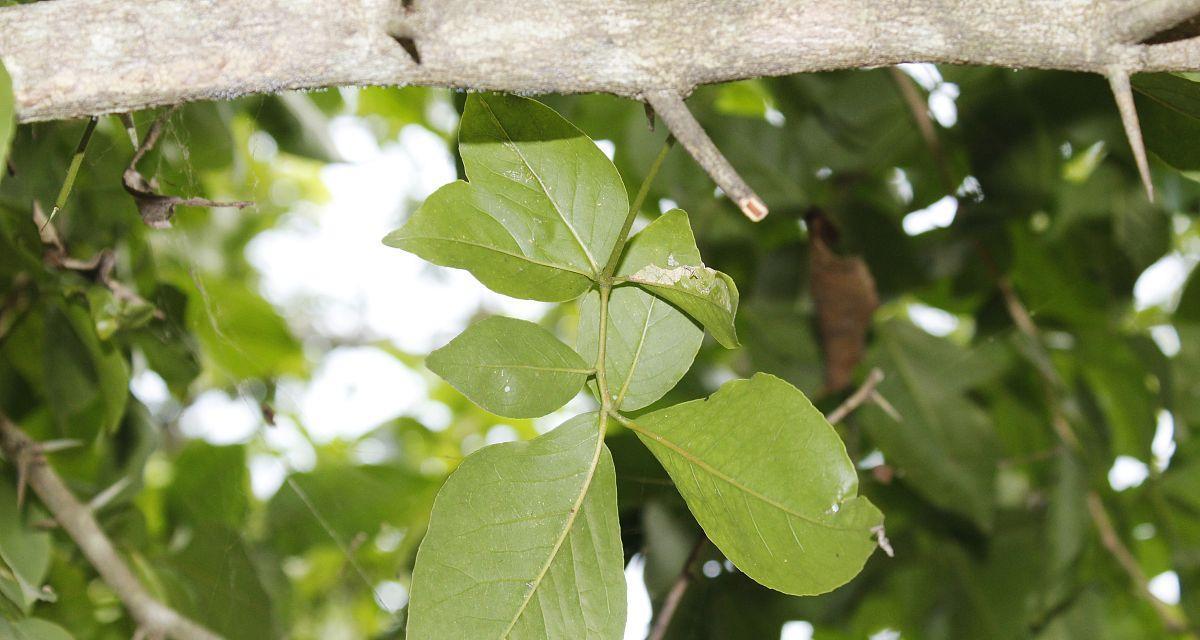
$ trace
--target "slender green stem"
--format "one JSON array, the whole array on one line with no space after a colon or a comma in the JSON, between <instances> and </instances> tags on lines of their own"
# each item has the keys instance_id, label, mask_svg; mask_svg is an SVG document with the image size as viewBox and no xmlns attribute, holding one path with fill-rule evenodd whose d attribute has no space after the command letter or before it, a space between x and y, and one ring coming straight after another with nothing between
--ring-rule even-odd
<instances>
[{"instance_id":1,"label":"slender green stem","mask_svg":"<svg viewBox=\"0 0 1200 640\"><path fill-rule=\"evenodd\" d=\"M674 137L668 136L643 181L629 210L612 252L602 272L602 281L611 278L617 267L619 259L635 219L646 199L649 189L657 175L674 141Z\"/></svg>"},{"instance_id":2,"label":"slender green stem","mask_svg":"<svg viewBox=\"0 0 1200 640\"><path fill-rule=\"evenodd\" d=\"M597 386L601 401L601 415L608 414L612 409L612 397L607 383L605 362L606 356L608 307L611 290L611 286L602 282L599 288L600 302L597 360L595 366Z\"/></svg>"},{"instance_id":3,"label":"slender green stem","mask_svg":"<svg viewBox=\"0 0 1200 640\"><path fill-rule=\"evenodd\" d=\"M50 215L45 224L49 224L63 207L73 187L87 147L94 132L98 121L97 117L90 118L70 163L67 173Z\"/></svg>"}]
</instances>

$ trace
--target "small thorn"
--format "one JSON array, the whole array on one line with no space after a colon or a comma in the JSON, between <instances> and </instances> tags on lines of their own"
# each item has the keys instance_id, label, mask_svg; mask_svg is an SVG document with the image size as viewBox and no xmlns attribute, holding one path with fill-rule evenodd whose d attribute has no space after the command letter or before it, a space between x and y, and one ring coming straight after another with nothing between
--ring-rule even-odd
<instances>
[{"instance_id":1,"label":"small thorn","mask_svg":"<svg viewBox=\"0 0 1200 640\"><path fill-rule=\"evenodd\" d=\"M1108 78L1137 167L1147 196L1150 201L1154 202L1154 191L1142 134L1130 83L1128 72L1122 69L1113 69L1108 74Z\"/></svg>"},{"instance_id":2,"label":"small thorn","mask_svg":"<svg viewBox=\"0 0 1200 640\"><path fill-rule=\"evenodd\" d=\"M416 64L421 64L421 58L420 53L413 38L409 36L392 34L392 38L396 41Z\"/></svg>"}]
</instances>

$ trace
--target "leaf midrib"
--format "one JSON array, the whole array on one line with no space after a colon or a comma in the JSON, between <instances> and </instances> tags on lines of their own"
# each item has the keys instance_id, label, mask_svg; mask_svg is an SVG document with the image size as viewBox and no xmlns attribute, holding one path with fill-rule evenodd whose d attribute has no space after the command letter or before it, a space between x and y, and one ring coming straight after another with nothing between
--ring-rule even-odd
<instances>
[{"instance_id":1,"label":"leaf midrib","mask_svg":"<svg viewBox=\"0 0 1200 640\"><path fill-rule=\"evenodd\" d=\"M598 433L596 437L596 446L591 463L581 487L580 493L573 505L563 528L549 554L546 561L536 576L530 583L531 585L508 625L500 635L500 639L506 639L527 608L559 553L563 544L572 531L574 523L581 511L599 462L600 456L604 446L604 437L607 415L602 413L599 416Z\"/></svg>"},{"instance_id":2,"label":"leaf midrib","mask_svg":"<svg viewBox=\"0 0 1200 640\"><path fill-rule=\"evenodd\" d=\"M706 462L681 446L655 433L649 431L623 416L616 416L618 422L640 435L647 437L678 454L690 463L744 493L749 495L766 504L795 517L800 520L825 529L837 531L857 531L858 527L839 527L814 519L787 506L745 485Z\"/></svg>"},{"instance_id":3,"label":"leaf midrib","mask_svg":"<svg viewBox=\"0 0 1200 640\"><path fill-rule=\"evenodd\" d=\"M539 174L534 170L523 153L517 145L493 111L487 100L482 98L478 101L486 110L506 140L504 144L512 150L522 162L531 175L535 178L553 209L568 230L590 265L594 273L588 275L592 277L598 274L600 269L591 253L585 245L572 224L568 221L559 204L554 200Z\"/></svg>"},{"instance_id":4,"label":"leaf midrib","mask_svg":"<svg viewBox=\"0 0 1200 640\"><path fill-rule=\"evenodd\" d=\"M647 338L648 330L650 325L654 307L657 301L657 296L650 295L650 302L645 317L640 338L629 368L615 403L616 407L621 407L632 380L635 372L640 362L640 357Z\"/></svg>"},{"instance_id":5,"label":"leaf midrib","mask_svg":"<svg viewBox=\"0 0 1200 640\"><path fill-rule=\"evenodd\" d=\"M590 279L594 276L573 266L552 263L484 244L461 239L432 236L426 236L406 235L401 240L418 240L447 242L467 245L508 256L545 267L570 272Z\"/></svg>"}]
</instances>

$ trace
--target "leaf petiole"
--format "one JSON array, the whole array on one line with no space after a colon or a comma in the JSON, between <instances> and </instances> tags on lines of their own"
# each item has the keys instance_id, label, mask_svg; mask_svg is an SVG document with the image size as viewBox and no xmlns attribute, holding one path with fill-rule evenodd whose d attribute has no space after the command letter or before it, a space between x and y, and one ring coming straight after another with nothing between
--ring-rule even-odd
<instances>
[{"instance_id":1,"label":"leaf petiole","mask_svg":"<svg viewBox=\"0 0 1200 640\"><path fill-rule=\"evenodd\" d=\"M611 254L601 274L601 282L610 280L618 265L621 253L627 240L634 221L642 206L648 194L649 189L657 175L664 161L667 154L673 145L675 139L668 135L643 181L628 212Z\"/></svg>"}]
</instances>

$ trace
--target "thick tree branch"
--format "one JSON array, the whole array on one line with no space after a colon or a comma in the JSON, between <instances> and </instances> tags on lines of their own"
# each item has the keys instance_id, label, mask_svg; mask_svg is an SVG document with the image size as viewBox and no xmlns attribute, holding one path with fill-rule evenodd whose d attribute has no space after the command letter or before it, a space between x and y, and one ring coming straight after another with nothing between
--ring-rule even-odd
<instances>
[{"instance_id":1,"label":"thick tree branch","mask_svg":"<svg viewBox=\"0 0 1200 640\"><path fill-rule=\"evenodd\" d=\"M62 528L76 543L85 556L126 607L142 632L153 638L165 637L180 640L221 640L218 636L163 604L148 593L109 540L87 507L79 502L41 455L40 445L31 439L5 415L0 414L0 449L10 461L26 461L19 464L29 485Z\"/></svg>"},{"instance_id":2,"label":"thick tree branch","mask_svg":"<svg viewBox=\"0 0 1200 640\"><path fill-rule=\"evenodd\" d=\"M1160 45L1131 44L1128 37L1170 23L1192 10L1182 2L1157 1L1137 11L1137 28L1127 27L1131 3L1124 0L912 0L888 2L877 0L579 0L530 0L519 4L486 0L437 0L406 9L399 0L139 0L60 0L0 8L0 56L13 77L19 118L26 122L132 111L152 106L288 89L371 84L398 85L414 84L533 93L607 92L636 99L655 89L686 95L699 84L753 77L920 61L1105 72L1115 66L1129 70L1200 70L1200 41L1184 41ZM416 57L399 41L407 37Z\"/></svg>"},{"instance_id":3,"label":"thick tree branch","mask_svg":"<svg viewBox=\"0 0 1200 640\"><path fill-rule=\"evenodd\" d=\"M1119 41L1130 42L1139 42L1145 40L1186 20L1200 14L1200 0L1142 0L1128 3L1128 8L1119 13L1114 23L1114 35Z\"/></svg>"}]
</instances>

